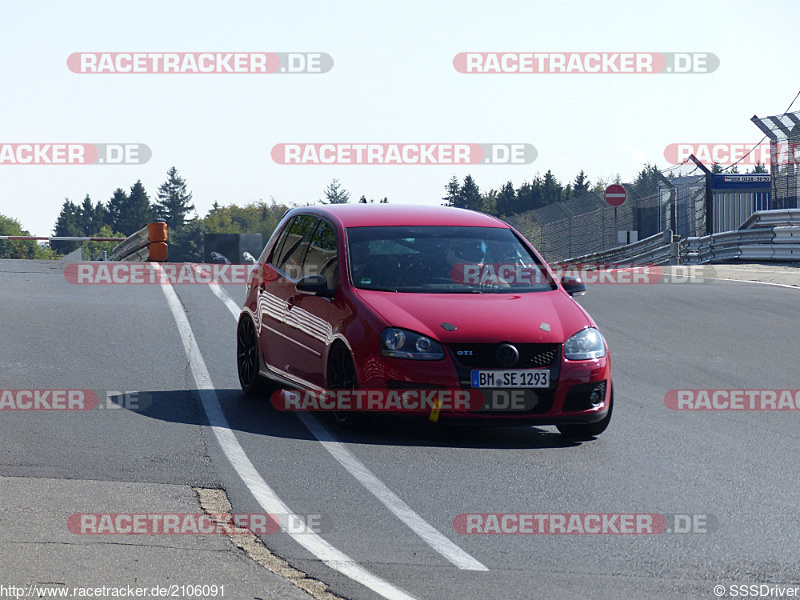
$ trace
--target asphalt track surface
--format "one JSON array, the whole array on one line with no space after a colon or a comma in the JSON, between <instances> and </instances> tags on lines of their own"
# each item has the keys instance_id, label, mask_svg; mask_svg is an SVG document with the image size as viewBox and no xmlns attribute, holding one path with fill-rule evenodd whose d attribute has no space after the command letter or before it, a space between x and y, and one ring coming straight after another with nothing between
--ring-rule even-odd
<instances>
[{"instance_id":1,"label":"asphalt track surface","mask_svg":"<svg viewBox=\"0 0 800 600\"><path fill-rule=\"evenodd\" d=\"M596 440L579 443L565 441L554 428L463 427L381 420L367 431L341 431L322 418L275 411L266 398L247 398L239 391L235 363L235 318L224 298L243 301L243 288L224 285L218 295L207 285L172 286L199 355L195 357L164 290L158 285L83 286L66 283L60 264L7 261L0 264L0 357L4 389L140 390L152 401L147 409L0 413L0 476L224 488L236 513L265 513L263 481L273 498L298 515L322 515L320 535L278 533L261 537L268 548L345 598L508 598L714 598L714 585L765 584L783 586L800 582L797 451L800 434L798 411L672 411L664 405L667 392L678 389L798 389L798 288L720 281L705 284L593 285L580 301L597 321L611 348L616 406L610 428ZM461 513L642 513L706 515L710 532L648 535L463 535L454 530L453 519ZM87 496L81 506L85 512L117 512L107 497L100 503ZM242 479L242 454L256 476ZM319 548L338 551L320 561Z\"/></svg>"}]
</instances>

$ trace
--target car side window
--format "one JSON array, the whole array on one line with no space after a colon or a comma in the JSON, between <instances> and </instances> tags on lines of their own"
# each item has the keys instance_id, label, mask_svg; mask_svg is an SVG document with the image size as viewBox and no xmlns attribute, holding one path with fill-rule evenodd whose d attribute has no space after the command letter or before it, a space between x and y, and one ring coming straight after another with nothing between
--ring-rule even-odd
<instances>
[{"instance_id":1,"label":"car side window","mask_svg":"<svg viewBox=\"0 0 800 600\"><path fill-rule=\"evenodd\" d=\"M338 281L338 258L336 232L333 226L325 220L321 220L312 237L303 265L303 275L311 275L318 274L324 276L329 289L336 289Z\"/></svg>"},{"instance_id":2,"label":"car side window","mask_svg":"<svg viewBox=\"0 0 800 600\"><path fill-rule=\"evenodd\" d=\"M295 219L291 219L283 228L273 248L269 262L274 265L278 263L282 254L283 247L292 225Z\"/></svg>"},{"instance_id":3,"label":"car side window","mask_svg":"<svg viewBox=\"0 0 800 600\"><path fill-rule=\"evenodd\" d=\"M281 255L275 263L276 267L295 280L301 278L301 266L310 242L311 237L317 224L317 219L308 215L299 215L292 222L281 250Z\"/></svg>"}]
</instances>

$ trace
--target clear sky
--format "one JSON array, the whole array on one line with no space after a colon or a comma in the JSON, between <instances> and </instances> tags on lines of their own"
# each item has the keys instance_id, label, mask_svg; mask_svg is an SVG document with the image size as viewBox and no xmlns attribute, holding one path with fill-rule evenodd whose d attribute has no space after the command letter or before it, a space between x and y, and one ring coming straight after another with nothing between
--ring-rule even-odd
<instances>
[{"instance_id":1,"label":"clear sky","mask_svg":"<svg viewBox=\"0 0 800 600\"><path fill-rule=\"evenodd\" d=\"M440 203L448 179L472 174L481 189L497 188L510 179L516 186L549 168L565 184L583 168L592 181L618 173L628 182L646 161L665 167L664 147L679 142L758 142L762 136L749 117L781 114L799 90L800 4L795 0L614 1L453 1L185 2L173 0L116 2L0 0L0 143L145 143L153 155L145 165L34 166L0 164L0 213L16 218L35 235L49 235L65 197L79 203L88 192L94 201L107 201L118 186L127 189L140 178L152 199L173 164L186 179L199 215L204 217L214 201L225 204L274 199L287 205L316 202L331 179L338 178L354 200L362 195L397 203ZM206 75L87 75L70 72L66 60L73 52L325 52L335 60L326 74ZM535 145L539 156L529 165L301 165L277 165L269 155L274 144L295 142L524 143ZM461 74L452 65L458 52L712 52L719 58L720 67L712 74Z\"/></svg>"}]
</instances>

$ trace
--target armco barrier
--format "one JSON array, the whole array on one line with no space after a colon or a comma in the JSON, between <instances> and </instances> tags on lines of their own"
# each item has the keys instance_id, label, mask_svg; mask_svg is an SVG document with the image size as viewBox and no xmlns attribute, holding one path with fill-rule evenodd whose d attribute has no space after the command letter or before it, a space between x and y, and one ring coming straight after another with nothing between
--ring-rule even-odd
<instances>
[{"instance_id":1,"label":"armco barrier","mask_svg":"<svg viewBox=\"0 0 800 600\"><path fill-rule=\"evenodd\" d=\"M561 264L642 264L659 265L678 264L678 244L674 241L672 231L668 230L663 232L633 243L610 250L582 255L557 262Z\"/></svg>"},{"instance_id":2,"label":"armco barrier","mask_svg":"<svg viewBox=\"0 0 800 600\"><path fill-rule=\"evenodd\" d=\"M160 262L165 262L168 256L167 235L167 225L163 222L153 222L130 236L115 247L108 256L109 261L136 261L143 262L147 261Z\"/></svg>"},{"instance_id":3,"label":"armco barrier","mask_svg":"<svg viewBox=\"0 0 800 600\"><path fill-rule=\"evenodd\" d=\"M696 264L732 260L775 261L800 261L800 209L781 209L755 212L736 230L699 237L691 237L675 242L669 230L632 244L607 251L589 254L560 261L560 264L593 263L600 264Z\"/></svg>"},{"instance_id":4,"label":"armco barrier","mask_svg":"<svg viewBox=\"0 0 800 600\"><path fill-rule=\"evenodd\" d=\"M781 209L779 210L758 211L754 213L741 225L739 229L750 229L762 227L787 226L796 226L800 225L800 209Z\"/></svg>"},{"instance_id":5,"label":"armco barrier","mask_svg":"<svg viewBox=\"0 0 800 600\"><path fill-rule=\"evenodd\" d=\"M759 211L750 216L738 230L719 233L701 237L687 238L681 242L680 254L682 263L693 264L729 260L782 261L800 261L800 209L784 209L771 211Z\"/></svg>"}]
</instances>

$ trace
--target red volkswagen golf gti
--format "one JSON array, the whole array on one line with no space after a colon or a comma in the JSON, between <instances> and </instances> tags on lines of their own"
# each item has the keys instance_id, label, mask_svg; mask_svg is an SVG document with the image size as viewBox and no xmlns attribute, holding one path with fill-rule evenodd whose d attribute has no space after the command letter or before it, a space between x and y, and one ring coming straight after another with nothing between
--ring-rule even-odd
<instances>
[{"instance_id":1,"label":"red volkswagen golf gti","mask_svg":"<svg viewBox=\"0 0 800 600\"><path fill-rule=\"evenodd\" d=\"M589 314L571 297L586 291L579 278L565 277L559 281L529 242L506 223L481 213L450 207L352 204L296 208L287 212L255 265L237 328L237 367L242 390L253 395L270 385L317 393L335 390L441 390L469 392L482 399L480 404L444 405L436 420L482 420L491 424L555 425L563 435L586 440L605 431L612 415L613 393L608 347ZM343 425L364 413L335 412Z\"/></svg>"}]
</instances>

